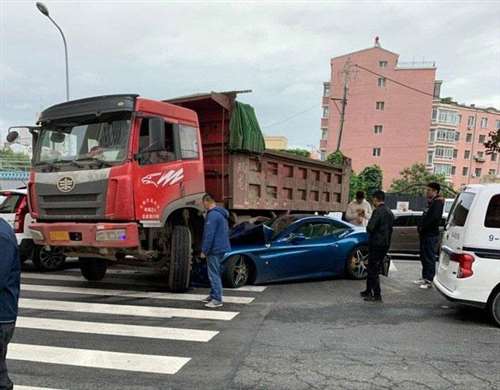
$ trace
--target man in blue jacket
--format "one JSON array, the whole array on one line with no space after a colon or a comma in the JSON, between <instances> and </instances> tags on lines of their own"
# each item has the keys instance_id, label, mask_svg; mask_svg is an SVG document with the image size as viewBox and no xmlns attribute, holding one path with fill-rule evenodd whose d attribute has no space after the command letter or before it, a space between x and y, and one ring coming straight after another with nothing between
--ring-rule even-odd
<instances>
[{"instance_id":1,"label":"man in blue jacket","mask_svg":"<svg viewBox=\"0 0 500 390\"><path fill-rule=\"evenodd\" d=\"M221 275L222 269L222 261L225 253L231 250L229 239L229 227L228 223L229 213L226 209L217 206L213 197L206 193L203 198L203 203L204 207L207 211L203 236L202 251L201 258L207 258L208 277L210 281L211 287L210 295L204 300L206 307L211 308L222 307L223 296Z\"/></svg>"},{"instance_id":2,"label":"man in blue jacket","mask_svg":"<svg viewBox=\"0 0 500 390\"><path fill-rule=\"evenodd\" d=\"M0 390L9 390L13 389L13 384L8 375L6 363L7 347L13 335L17 317L20 286L20 262L18 254L17 243L15 235L9 224L0 217L0 246L1 250L0 255Z\"/></svg>"}]
</instances>

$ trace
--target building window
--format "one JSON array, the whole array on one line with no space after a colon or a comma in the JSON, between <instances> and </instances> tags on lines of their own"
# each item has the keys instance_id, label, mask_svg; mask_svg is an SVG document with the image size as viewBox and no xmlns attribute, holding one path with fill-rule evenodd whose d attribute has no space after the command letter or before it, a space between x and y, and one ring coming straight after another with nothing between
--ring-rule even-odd
<instances>
[{"instance_id":1,"label":"building window","mask_svg":"<svg viewBox=\"0 0 500 390\"><path fill-rule=\"evenodd\" d=\"M441 141L448 142L452 142L456 141L456 132L453 130L446 129L442 128L439 128L435 131L437 131L436 138L436 140Z\"/></svg>"},{"instance_id":2,"label":"building window","mask_svg":"<svg viewBox=\"0 0 500 390\"><path fill-rule=\"evenodd\" d=\"M327 106L323 106L323 118L328 118L329 116L329 107Z\"/></svg>"},{"instance_id":3,"label":"building window","mask_svg":"<svg viewBox=\"0 0 500 390\"><path fill-rule=\"evenodd\" d=\"M383 131L383 126L381 125L375 125L374 128L374 133L377 134L381 134Z\"/></svg>"},{"instance_id":4,"label":"building window","mask_svg":"<svg viewBox=\"0 0 500 390\"><path fill-rule=\"evenodd\" d=\"M372 155L376 157L377 157L381 156L381 148L373 148Z\"/></svg>"},{"instance_id":5,"label":"building window","mask_svg":"<svg viewBox=\"0 0 500 390\"><path fill-rule=\"evenodd\" d=\"M484 144L486 141L486 136L484 135L480 135L479 138L479 142L480 144Z\"/></svg>"},{"instance_id":6,"label":"building window","mask_svg":"<svg viewBox=\"0 0 500 390\"><path fill-rule=\"evenodd\" d=\"M456 175L456 166L452 166L451 171L451 175L454 176Z\"/></svg>"},{"instance_id":7,"label":"building window","mask_svg":"<svg viewBox=\"0 0 500 390\"><path fill-rule=\"evenodd\" d=\"M466 160L470 159L470 157L471 151L469 150L465 150L464 153L464 159Z\"/></svg>"},{"instance_id":8,"label":"building window","mask_svg":"<svg viewBox=\"0 0 500 390\"><path fill-rule=\"evenodd\" d=\"M379 67L382 68L386 68L388 64L388 62L386 61L379 61Z\"/></svg>"},{"instance_id":9,"label":"building window","mask_svg":"<svg viewBox=\"0 0 500 390\"><path fill-rule=\"evenodd\" d=\"M323 95L325 97L329 97L330 95L330 84L324 84L324 88Z\"/></svg>"},{"instance_id":10,"label":"building window","mask_svg":"<svg viewBox=\"0 0 500 390\"><path fill-rule=\"evenodd\" d=\"M479 158L483 158L484 156L484 152L482 151L478 151L477 153L477 157Z\"/></svg>"},{"instance_id":11,"label":"building window","mask_svg":"<svg viewBox=\"0 0 500 390\"><path fill-rule=\"evenodd\" d=\"M476 168L475 171L475 175L476 177L480 177L482 172L482 169L480 168Z\"/></svg>"},{"instance_id":12,"label":"building window","mask_svg":"<svg viewBox=\"0 0 500 390\"><path fill-rule=\"evenodd\" d=\"M454 154L454 150L453 148L443 147L436 147L435 152L435 156L436 158L445 159L453 159Z\"/></svg>"},{"instance_id":13,"label":"building window","mask_svg":"<svg viewBox=\"0 0 500 390\"><path fill-rule=\"evenodd\" d=\"M457 143L460 139L460 132L456 131L458 132L455 132L455 140Z\"/></svg>"},{"instance_id":14,"label":"building window","mask_svg":"<svg viewBox=\"0 0 500 390\"><path fill-rule=\"evenodd\" d=\"M481 120L481 128L487 128L488 122L488 118L486 117L482 117Z\"/></svg>"},{"instance_id":15,"label":"building window","mask_svg":"<svg viewBox=\"0 0 500 390\"><path fill-rule=\"evenodd\" d=\"M473 137L472 133L467 133L466 136L466 141L467 143L471 143L472 141L472 135Z\"/></svg>"},{"instance_id":16,"label":"building window","mask_svg":"<svg viewBox=\"0 0 500 390\"><path fill-rule=\"evenodd\" d=\"M378 78L378 87L385 87L386 85L386 79L382 77L380 78Z\"/></svg>"},{"instance_id":17,"label":"building window","mask_svg":"<svg viewBox=\"0 0 500 390\"><path fill-rule=\"evenodd\" d=\"M455 149L453 151L453 157L455 160L458 156L458 151L459 150Z\"/></svg>"},{"instance_id":18,"label":"building window","mask_svg":"<svg viewBox=\"0 0 500 390\"><path fill-rule=\"evenodd\" d=\"M468 118L468 122L467 126L469 130L470 129L474 128L475 124L475 117L473 116L469 116Z\"/></svg>"},{"instance_id":19,"label":"building window","mask_svg":"<svg viewBox=\"0 0 500 390\"><path fill-rule=\"evenodd\" d=\"M326 159L326 153L325 151L321 151L320 154L320 159L321 161L325 161Z\"/></svg>"},{"instance_id":20,"label":"building window","mask_svg":"<svg viewBox=\"0 0 500 390\"><path fill-rule=\"evenodd\" d=\"M433 161L434 152L432 151L428 151L427 163L428 165L432 165Z\"/></svg>"},{"instance_id":21,"label":"building window","mask_svg":"<svg viewBox=\"0 0 500 390\"><path fill-rule=\"evenodd\" d=\"M466 176L464 177L468 176L468 167L463 167L462 172L462 176Z\"/></svg>"},{"instance_id":22,"label":"building window","mask_svg":"<svg viewBox=\"0 0 500 390\"><path fill-rule=\"evenodd\" d=\"M496 129L500 130L500 120L496 120Z\"/></svg>"},{"instance_id":23,"label":"building window","mask_svg":"<svg viewBox=\"0 0 500 390\"><path fill-rule=\"evenodd\" d=\"M441 174L447 176L451 176L452 172L452 167L451 165L443 164L435 164L434 167L434 173L437 174Z\"/></svg>"},{"instance_id":24,"label":"building window","mask_svg":"<svg viewBox=\"0 0 500 390\"><path fill-rule=\"evenodd\" d=\"M494 169L490 169L488 172L489 175L494 176L496 175L496 170Z\"/></svg>"},{"instance_id":25,"label":"building window","mask_svg":"<svg viewBox=\"0 0 500 390\"><path fill-rule=\"evenodd\" d=\"M328 129L322 128L321 131L322 132L321 137L322 140L326 140L328 137Z\"/></svg>"},{"instance_id":26,"label":"building window","mask_svg":"<svg viewBox=\"0 0 500 390\"><path fill-rule=\"evenodd\" d=\"M492 153L491 156L491 161L496 161L497 159L497 153Z\"/></svg>"},{"instance_id":27,"label":"building window","mask_svg":"<svg viewBox=\"0 0 500 390\"><path fill-rule=\"evenodd\" d=\"M385 105L383 101L377 101L376 104L376 109L379 110L384 110L384 107Z\"/></svg>"},{"instance_id":28,"label":"building window","mask_svg":"<svg viewBox=\"0 0 500 390\"><path fill-rule=\"evenodd\" d=\"M443 109L439 109L439 113L438 117L440 123L452 125L457 125L459 121L459 114L455 111L447 110Z\"/></svg>"},{"instance_id":29,"label":"building window","mask_svg":"<svg viewBox=\"0 0 500 390\"><path fill-rule=\"evenodd\" d=\"M435 141L435 137L436 137L435 133L436 133L435 129L431 129L429 135L429 141L430 143L434 143Z\"/></svg>"},{"instance_id":30,"label":"building window","mask_svg":"<svg viewBox=\"0 0 500 390\"><path fill-rule=\"evenodd\" d=\"M437 119L437 108L434 107L432 113L432 121L436 121Z\"/></svg>"}]
</instances>

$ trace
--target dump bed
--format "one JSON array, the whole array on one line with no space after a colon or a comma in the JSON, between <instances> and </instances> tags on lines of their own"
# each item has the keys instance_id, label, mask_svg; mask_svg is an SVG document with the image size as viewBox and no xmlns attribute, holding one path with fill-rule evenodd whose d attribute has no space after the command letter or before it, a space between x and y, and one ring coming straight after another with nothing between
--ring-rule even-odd
<instances>
[{"instance_id":1,"label":"dump bed","mask_svg":"<svg viewBox=\"0 0 500 390\"><path fill-rule=\"evenodd\" d=\"M327 163L282 152L267 150L257 150L258 140L253 139L249 142L241 142L241 137L263 137L258 128L258 135L255 128L242 130L236 139L234 132L236 128L232 122L232 135L230 129L230 123L237 103L235 99L238 91L231 92L202 94L173 99L167 101L192 109L198 113L203 150L206 188L221 204L238 214L247 214L258 215L262 212L318 212L345 211L348 200L351 171L350 160L346 159L342 166L334 166Z\"/></svg>"}]
</instances>

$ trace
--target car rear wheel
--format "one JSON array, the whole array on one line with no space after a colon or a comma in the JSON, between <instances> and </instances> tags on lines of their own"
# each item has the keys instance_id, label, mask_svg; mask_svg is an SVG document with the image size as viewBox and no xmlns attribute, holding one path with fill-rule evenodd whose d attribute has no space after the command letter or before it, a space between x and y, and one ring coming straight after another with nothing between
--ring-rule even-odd
<instances>
[{"instance_id":1,"label":"car rear wheel","mask_svg":"<svg viewBox=\"0 0 500 390\"><path fill-rule=\"evenodd\" d=\"M107 267L108 265L106 260L97 258L79 258L81 272L85 279L89 281L99 281L103 279L107 271Z\"/></svg>"},{"instance_id":2,"label":"car rear wheel","mask_svg":"<svg viewBox=\"0 0 500 390\"><path fill-rule=\"evenodd\" d=\"M368 246L358 246L352 250L348 257L345 270L346 276L352 279L359 280L366 279L367 275L368 250Z\"/></svg>"},{"instance_id":3,"label":"car rear wheel","mask_svg":"<svg viewBox=\"0 0 500 390\"><path fill-rule=\"evenodd\" d=\"M64 253L63 248L59 247L52 247L48 248L44 246L37 245L34 249L32 261L36 268L40 271L54 271L62 268L66 260L66 257Z\"/></svg>"},{"instance_id":4,"label":"car rear wheel","mask_svg":"<svg viewBox=\"0 0 500 390\"><path fill-rule=\"evenodd\" d=\"M238 288L243 286L247 284L250 278L250 274L251 270L250 266L248 262L244 256L234 256L227 260L224 271L223 276L223 283L225 287L232 288Z\"/></svg>"},{"instance_id":5,"label":"car rear wheel","mask_svg":"<svg viewBox=\"0 0 500 390\"><path fill-rule=\"evenodd\" d=\"M494 293L494 294L490 300L488 307L490 315L495 323L496 323L496 325L500 327L500 290L497 289L496 293Z\"/></svg>"}]
</instances>

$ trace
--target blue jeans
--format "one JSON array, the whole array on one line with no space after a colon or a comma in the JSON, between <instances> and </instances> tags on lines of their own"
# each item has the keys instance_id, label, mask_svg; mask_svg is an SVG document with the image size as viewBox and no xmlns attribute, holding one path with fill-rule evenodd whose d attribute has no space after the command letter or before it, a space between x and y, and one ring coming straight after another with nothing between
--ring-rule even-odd
<instances>
[{"instance_id":1,"label":"blue jeans","mask_svg":"<svg viewBox=\"0 0 500 390\"><path fill-rule=\"evenodd\" d=\"M420 257L422 265L422 279L432 282L434 278L436 271L436 262L438 259L438 254L439 236L421 236L420 239Z\"/></svg>"},{"instance_id":2,"label":"blue jeans","mask_svg":"<svg viewBox=\"0 0 500 390\"><path fill-rule=\"evenodd\" d=\"M0 390L9 390L13 389L13 384L9 378L7 370L6 361L7 347L12 338L14 331L15 323L0 323Z\"/></svg>"},{"instance_id":3,"label":"blue jeans","mask_svg":"<svg viewBox=\"0 0 500 390\"><path fill-rule=\"evenodd\" d=\"M208 255L207 258L208 275L210 282L211 286L210 297L218 302L222 302L223 290L221 277L222 269L222 265L223 255Z\"/></svg>"}]
</instances>

